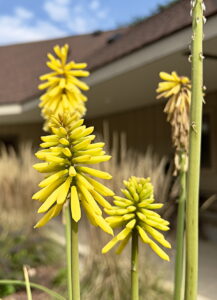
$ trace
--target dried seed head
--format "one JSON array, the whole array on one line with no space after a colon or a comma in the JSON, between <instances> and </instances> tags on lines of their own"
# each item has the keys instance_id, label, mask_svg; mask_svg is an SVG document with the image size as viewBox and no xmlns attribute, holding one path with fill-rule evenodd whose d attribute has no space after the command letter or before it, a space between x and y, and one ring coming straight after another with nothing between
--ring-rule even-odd
<instances>
[{"instance_id":1,"label":"dried seed head","mask_svg":"<svg viewBox=\"0 0 217 300\"><path fill-rule=\"evenodd\" d=\"M160 82L158 87L157 92L160 93L157 97L158 99L163 97L169 99L163 111L167 114L167 121L171 124L172 130L172 139L173 145L175 149L175 160L174 158L175 166L175 175L181 168L181 154L188 155L188 145L189 129L190 127L189 122L189 118L191 95L191 87L190 80L186 77L178 76L176 72L169 74L161 71L160 75L161 79L165 80L164 82Z\"/></svg>"}]
</instances>

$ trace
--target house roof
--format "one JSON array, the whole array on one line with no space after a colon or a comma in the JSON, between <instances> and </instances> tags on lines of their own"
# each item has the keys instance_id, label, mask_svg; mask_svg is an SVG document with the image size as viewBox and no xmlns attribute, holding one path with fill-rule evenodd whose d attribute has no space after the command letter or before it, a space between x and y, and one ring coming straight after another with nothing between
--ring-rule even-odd
<instances>
[{"instance_id":1,"label":"house roof","mask_svg":"<svg viewBox=\"0 0 217 300\"><path fill-rule=\"evenodd\" d=\"M42 74L47 72L48 70L45 64L47 60L46 54L52 51L53 46L57 44L62 45L68 43L71 50L69 59L72 59L78 62L84 61L88 63L88 68L91 72L112 62L176 32L190 25L191 24L190 9L190 0L180 0L158 14L151 17L136 25L105 32L97 32L90 34L73 36L51 40L21 44L0 47L0 104L6 104L23 103L34 98L38 97L40 93L37 88L39 81L38 77ZM206 15L210 16L217 13L217 0L206 0Z\"/></svg>"}]
</instances>

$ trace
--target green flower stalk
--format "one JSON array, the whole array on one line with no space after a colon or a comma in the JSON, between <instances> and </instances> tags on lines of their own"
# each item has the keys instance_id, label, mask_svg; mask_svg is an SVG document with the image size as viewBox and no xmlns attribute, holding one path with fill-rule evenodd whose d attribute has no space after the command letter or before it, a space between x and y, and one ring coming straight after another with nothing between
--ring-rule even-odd
<instances>
[{"instance_id":1,"label":"green flower stalk","mask_svg":"<svg viewBox=\"0 0 217 300\"><path fill-rule=\"evenodd\" d=\"M202 117L203 91L203 57L202 53L203 49L203 21L204 23L203 11L205 8L203 0L195 0L191 1L193 17L192 24L192 96L190 118L191 122L190 135L189 168L189 171L187 181L187 192L186 215L186 279L185 300L197 300L198 267L198 217L199 195L200 165L201 139Z\"/></svg>"},{"instance_id":2,"label":"green flower stalk","mask_svg":"<svg viewBox=\"0 0 217 300\"><path fill-rule=\"evenodd\" d=\"M54 48L55 55L49 53L47 65L53 72L41 76L40 79L45 82L39 85L39 89L44 90L45 88L45 92L40 98L41 101L39 106L42 110L42 115L45 120L44 126L44 130L54 133L52 136L42 138L45 142L43 146L48 149L41 150L41 159L47 162L38 166L40 172L46 172L50 175L41 184L43 189L34 196L37 200L44 202L38 212L46 212L45 216L36 224L36 228L44 225L51 219L60 213L65 203L67 265L68 283L68 296L69 300L80 300L79 276L78 233L78 227L77 223L81 216L80 199L84 197L83 204L86 208L92 212L88 203L91 202L97 212L96 214L87 213L94 224L97 225L100 223L104 230L111 232L101 215L95 200L98 197L102 202L104 198L95 191L94 199L92 194L83 189L83 194L77 190L79 178L81 182L83 177L73 166L78 164L69 160L73 155L77 155L77 152L71 149L70 141L75 144L76 142L72 137L68 138L70 127L76 129L81 133L84 129L84 140L90 130L80 126L84 122L79 120L86 112L85 102L88 98L81 92L89 89L88 85L76 77L89 77L89 72L84 70L88 64L84 63L67 62L69 49L67 44L62 47L56 45ZM91 143L91 137L88 143L82 144L81 151L87 150L85 147ZM68 200L70 194L72 205ZM46 156L45 152L52 152ZM71 122L76 122L73 126ZM86 197L82 196L85 192ZM56 140L56 144L52 144ZM86 201L87 197L90 201ZM42 153L44 151L44 157Z\"/></svg>"},{"instance_id":3,"label":"green flower stalk","mask_svg":"<svg viewBox=\"0 0 217 300\"><path fill-rule=\"evenodd\" d=\"M175 170L174 175L179 175L180 185L180 192L178 204L177 224L176 245L176 249L174 289L174 300L182 300L184 292L183 290L184 276L184 239L185 217L186 187L186 173L188 168L189 136L190 124L189 117L191 98L191 84L188 77L178 76L176 72L169 73L161 72L159 77L165 81L160 82L157 91L159 94L157 98L162 98L160 97L168 98L168 101L165 107L164 111L167 115L167 120L170 124L172 129L172 140L175 151L174 164L175 162Z\"/></svg>"},{"instance_id":4,"label":"green flower stalk","mask_svg":"<svg viewBox=\"0 0 217 300\"><path fill-rule=\"evenodd\" d=\"M106 253L117 244L120 243L116 253L120 254L132 236L132 249L131 262L132 266L131 271L131 285L132 283L131 292L131 300L139 300L138 269L138 238L140 237L142 241L150 246L154 252L164 260L169 261L169 256L161 248L158 244L159 244L167 248L171 248L170 244L158 230L166 231L169 230L169 222L161 218L161 216L153 210L159 209L164 205L160 203L154 203L154 195L153 186L150 181L150 178L142 178L132 177L127 181L123 181L126 188L121 190L124 196L125 197L114 196L114 206L104 209L106 213L110 216L105 219L112 228L124 227L102 250L102 253Z\"/></svg>"},{"instance_id":5,"label":"green flower stalk","mask_svg":"<svg viewBox=\"0 0 217 300\"><path fill-rule=\"evenodd\" d=\"M54 48L54 56L50 52L48 55L48 59L47 66L53 71L49 73L40 76L40 80L45 81L45 83L40 84L39 87L40 91L45 89L45 93L40 97L41 102L40 102L39 106L42 110L42 115L47 121L53 115L58 116L59 113L68 112L76 112L78 118L80 118L84 115L86 111L85 103L87 100L87 98L82 92L83 89L85 91L89 89L88 85L76 77L85 77L89 76L89 72L82 69L86 68L87 64L85 63L76 63L73 61L67 62L68 54L69 50L69 46L67 44L62 47L56 45ZM47 124L45 122L45 129L47 128Z\"/></svg>"}]
</instances>

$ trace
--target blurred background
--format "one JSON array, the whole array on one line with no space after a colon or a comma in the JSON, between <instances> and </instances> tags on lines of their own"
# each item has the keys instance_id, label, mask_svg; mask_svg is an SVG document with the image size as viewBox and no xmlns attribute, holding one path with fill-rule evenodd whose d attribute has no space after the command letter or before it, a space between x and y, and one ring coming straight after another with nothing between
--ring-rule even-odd
<instances>
[{"instance_id":1,"label":"blurred background","mask_svg":"<svg viewBox=\"0 0 217 300\"><path fill-rule=\"evenodd\" d=\"M110 184L117 194L122 186L122 181L132 175L139 176L150 176L155 186L156 201L165 203L162 213L164 217L170 219L172 231L169 235L173 245L172 258L175 250L174 238L176 222L176 203L179 187L173 174L173 153L170 128L163 110L165 104L164 100L156 100L156 90L159 80L159 71L171 72L176 70L179 75L190 76L189 49L191 33L190 1L186 0L173 1L165 0L110 1L100 0L40 0L36 1L20 0L9 0L1 3L0 22L0 199L0 278L22 279L22 265L29 265L32 280L45 284L63 292L65 284L64 249L64 232L61 218L54 220L43 230L34 230L33 226L38 218L36 214L37 206L30 196L36 191L40 176L31 166L35 161L34 152L39 146L43 123L38 106L40 94L38 88L39 76L49 71L46 65L47 55L57 43L62 47L66 42L70 47L69 59L78 62L87 62L91 76L84 80L89 84L86 122L95 126L99 139L105 139L108 152L112 153L112 160L101 167L114 175L114 179ZM217 275L216 249L217 234L217 114L217 2L213 0L206 0L206 22L204 36L204 70L206 91L203 120L200 201L200 279L199 283L200 299L215 299L216 291L214 280ZM120 258L113 253L103 256L99 254L102 247L108 240L98 229L89 227L83 219L81 226L80 256L83 267L81 271L82 285L82 299L128 299L129 292L125 282L129 276L129 249L125 250ZM141 267L144 271L141 276L142 296L146 299L171 299L173 264L164 264L143 245L141 249ZM0 297L12 294L9 299L25 299L24 292L9 285L4 287L0 286ZM42 299L42 294L35 293L35 299ZM162 266L156 269L156 264Z\"/></svg>"}]
</instances>

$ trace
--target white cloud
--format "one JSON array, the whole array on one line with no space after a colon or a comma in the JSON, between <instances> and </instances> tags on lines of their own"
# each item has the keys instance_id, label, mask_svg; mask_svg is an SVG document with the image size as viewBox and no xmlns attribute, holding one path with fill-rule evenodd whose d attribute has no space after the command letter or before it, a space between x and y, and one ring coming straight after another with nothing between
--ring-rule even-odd
<instances>
[{"instance_id":1,"label":"white cloud","mask_svg":"<svg viewBox=\"0 0 217 300\"><path fill-rule=\"evenodd\" d=\"M108 10L104 9L105 10L99 10L97 13L97 17L100 19L105 19L108 15Z\"/></svg>"},{"instance_id":2,"label":"white cloud","mask_svg":"<svg viewBox=\"0 0 217 300\"><path fill-rule=\"evenodd\" d=\"M105 19L107 17L108 13L108 9L102 6L101 5L100 1L98 0L93 0L91 1L89 7L91 11L92 9L92 14L94 14L96 18L103 19Z\"/></svg>"},{"instance_id":3,"label":"white cloud","mask_svg":"<svg viewBox=\"0 0 217 300\"><path fill-rule=\"evenodd\" d=\"M34 25L29 22L29 19L33 17L33 14L29 11L27 15L27 10L21 7L20 8L16 8L14 14L10 15L6 15L0 16L0 38L1 44L9 44L21 42L33 41L46 39L58 37L68 34L54 25L50 22L47 21L37 20Z\"/></svg>"},{"instance_id":4,"label":"white cloud","mask_svg":"<svg viewBox=\"0 0 217 300\"><path fill-rule=\"evenodd\" d=\"M54 0L55 2L61 5L66 5L70 4L71 0Z\"/></svg>"},{"instance_id":5,"label":"white cloud","mask_svg":"<svg viewBox=\"0 0 217 300\"><path fill-rule=\"evenodd\" d=\"M31 11L19 5L15 7L12 13L3 15L0 14L0 44L8 44L40 40L54 38L74 34L79 34L88 33L98 29L104 29L113 26L112 18L107 18L109 10L98 0L94 0L88 1L88 5L85 6L83 1L77 0L78 1L66 0L44 0L41 8L47 13L47 17L42 20L42 19Z\"/></svg>"},{"instance_id":6,"label":"white cloud","mask_svg":"<svg viewBox=\"0 0 217 300\"><path fill-rule=\"evenodd\" d=\"M76 16L71 23L68 23L69 28L74 32L77 34L81 34L86 33L92 31L91 25L90 27L90 22L87 21L86 18L80 16Z\"/></svg>"},{"instance_id":7,"label":"white cloud","mask_svg":"<svg viewBox=\"0 0 217 300\"><path fill-rule=\"evenodd\" d=\"M91 2L89 6L91 10L98 10L100 6L100 1L98 0L95 0L91 1Z\"/></svg>"},{"instance_id":8,"label":"white cloud","mask_svg":"<svg viewBox=\"0 0 217 300\"><path fill-rule=\"evenodd\" d=\"M81 5L76 5L73 10L75 10L73 11L77 14L82 13L83 9L83 6Z\"/></svg>"},{"instance_id":9,"label":"white cloud","mask_svg":"<svg viewBox=\"0 0 217 300\"><path fill-rule=\"evenodd\" d=\"M29 19L33 18L34 14L29 10L25 9L27 8L21 7L16 7L15 10L15 14L18 18L23 19Z\"/></svg>"},{"instance_id":10,"label":"white cloud","mask_svg":"<svg viewBox=\"0 0 217 300\"><path fill-rule=\"evenodd\" d=\"M80 3L72 6L70 0L45 0L43 7L46 12L51 20L57 22L72 32L77 34L81 34L90 32L101 27L99 21L101 19L105 19L107 15L107 11L103 7L101 8L99 0L91 0L88 6L85 6L84 3L78 2Z\"/></svg>"},{"instance_id":11,"label":"white cloud","mask_svg":"<svg viewBox=\"0 0 217 300\"><path fill-rule=\"evenodd\" d=\"M44 9L47 13L51 20L55 21L60 22L66 21L69 17L69 11L68 4L69 4L68 0L49 0L44 3Z\"/></svg>"}]
</instances>

